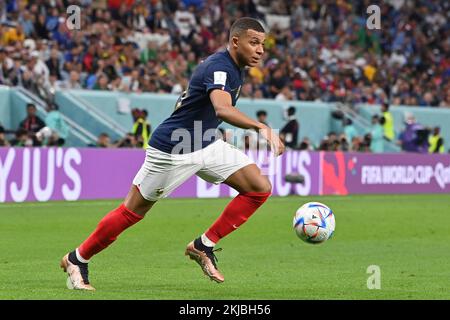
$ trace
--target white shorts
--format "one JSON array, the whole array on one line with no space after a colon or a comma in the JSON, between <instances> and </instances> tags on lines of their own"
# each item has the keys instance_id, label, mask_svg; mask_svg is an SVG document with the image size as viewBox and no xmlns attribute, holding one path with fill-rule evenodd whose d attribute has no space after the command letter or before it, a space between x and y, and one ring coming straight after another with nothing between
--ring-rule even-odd
<instances>
[{"instance_id":1,"label":"white shorts","mask_svg":"<svg viewBox=\"0 0 450 320\"><path fill-rule=\"evenodd\" d=\"M245 153L220 139L209 145L205 148L188 154L171 154L163 152L150 146L146 150L146 156L145 161L133 180L133 184L139 188L140 192L144 198L150 201L156 201L167 196L176 188L189 178L195 174L205 180L214 184L218 184L224 181L235 172L248 165L254 163Z\"/></svg>"}]
</instances>

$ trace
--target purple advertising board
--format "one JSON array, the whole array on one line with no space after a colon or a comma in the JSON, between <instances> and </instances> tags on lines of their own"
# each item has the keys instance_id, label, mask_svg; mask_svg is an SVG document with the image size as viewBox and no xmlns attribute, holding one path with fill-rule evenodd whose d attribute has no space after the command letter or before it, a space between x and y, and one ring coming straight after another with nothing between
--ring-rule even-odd
<instances>
[{"instance_id":1,"label":"purple advertising board","mask_svg":"<svg viewBox=\"0 0 450 320\"><path fill-rule=\"evenodd\" d=\"M105 149L83 148L0 148L0 202L46 201L51 200L113 199L125 197L130 187L134 177L144 160L145 152L139 149ZM247 153L269 177L273 186L273 195L280 196L285 196L290 194L303 195L319 194L319 153L301 152L287 152L280 157L276 157L264 153L251 151ZM224 197L236 195L236 191L225 185L214 185L206 182L194 175L175 190L169 197ZM305 180L303 184L292 184L284 181L285 174L302 174Z\"/></svg>"},{"instance_id":2,"label":"purple advertising board","mask_svg":"<svg viewBox=\"0 0 450 320\"><path fill-rule=\"evenodd\" d=\"M288 151L278 158L264 152L247 151L247 155L253 159L272 183L274 196L301 195L310 195L390 193L450 193L450 155L390 154L375 154L359 153ZM52 148L0 148L0 202L46 201L51 200L114 199L123 198L127 193L134 177L144 160L145 152L139 149ZM228 197L236 195L236 191L223 184L213 185L194 175L177 188L169 197L204 198ZM304 182L294 184L284 181L287 174L304 176Z\"/></svg>"},{"instance_id":3,"label":"purple advertising board","mask_svg":"<svg viewBox=\"0 0 450 320\"><path fill-rule=\"evenodd\" d=\"M322 178L321 194L367 194L376 193L380 194L423 193L450 193L450 154L418 154L412 153L380 154L329 152L321 152L321 158Z\"/></svg>"}]
</instances>

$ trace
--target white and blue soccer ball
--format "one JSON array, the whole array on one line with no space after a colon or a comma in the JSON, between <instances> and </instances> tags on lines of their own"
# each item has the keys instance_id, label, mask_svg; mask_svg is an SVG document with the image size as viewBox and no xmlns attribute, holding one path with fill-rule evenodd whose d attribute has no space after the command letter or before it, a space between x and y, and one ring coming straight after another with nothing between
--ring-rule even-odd
<instances>
[{"instance_id":1,"label":"white and blue soccer ball","mask_svg":"<svg viewBox=\"0 0 450 320\"><path fill-rule=\"evenodd\" d=\"M307 243L316 244L322 243L331 238L335 229L335 217L331 209L324 204L317 202L308 202L301 206L296 212L293 221L293 227L298 237Z\"/></svg>"}]
</instances>

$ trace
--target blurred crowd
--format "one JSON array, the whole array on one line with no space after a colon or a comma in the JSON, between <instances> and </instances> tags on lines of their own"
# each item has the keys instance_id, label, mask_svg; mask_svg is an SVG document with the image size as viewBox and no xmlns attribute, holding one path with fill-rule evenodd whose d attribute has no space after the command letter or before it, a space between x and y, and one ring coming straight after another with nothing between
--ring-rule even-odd
<instances>
[{"instance_id":1,"label":"blurred crowd","mask_svg":"<svg viewBox=\"0 0 450 320\"><path fill-rule=\"evenodd\" d=\"M293 105L285 109L284 116L285 122L279 131L279 135L287 149L311 151L332 151L381 153L390 151L386 146L390 143L397 146L404 152L425 153L450 153L450 149L445 151L445 142L442 136L440 127L432 127L419 123L411 112L405 112L402 128L395 128L393 116L388 103L383 103L379 114L376 113L372 115L370 124L358 130L353 121L338 110L332 112L332 117L343 123L338 130L328 132L317 145L304 132L300 133L300 122L301 116L296 115L296 109ZM233 137L235 130L220 128L222 139L245 150L264 150L268 148L265 139L252 130L248 130L240 137ZM268 110L257 110L256 115L257 120L272 127L268 120Z\"/></svg>"},{"instance_id":2,"label":"blurred crowd","mask_svg":"<svg viewBox=\"0 0 450 320\"><path fill-rule=\"evenodd\" d=\"M133 122L132 130L125 135L126 136L113 142L109 134L104 132L99 135L95 144L90 144L89 147L110 148L141 148L146 149L148 146L148 142L151 135L152 130L150 122L147 119L148 114L147 110L143 109L134 108L131 110L131 114Z\"/></svg>"},{"instance_id":3,"label":"blurred crowd","mask_svg":"<svg viewBox=\"0 0 450 320\"><path fill-rule=\"evenodd\" d=\"M0 3L0 84L24 86L50 101L55 90L64 88L102 90L119 90L129 92L158 92L179 94L186 88L189 77L198 63L208 55L226 46L229 27L237 17L252 16L264 20L271 30L266 42L265 58L261 65L247 70L247 83L242 90L243 97L285 100L302 100L378 104L388 100L392 104L450 107L450 54L449 1L421 0L416 1L396 0L384 1L381 5L381 30L366 29L367 9L371 1L321 0L316 1L244 0L77 0L7 0ZM66 22L68 15L66 8L73 3L81 6L80 30L70 30Z\"/></svg>"},{"instance_id":4,"label":"blurred crowd","mask_svg":"<svg viewBox=\"0 0 450 320\"><path fill-rule=\"evenodd\" d=\"M70 133L70 127L60 112L57 103L49 103L46 108L46 116L42 119L37 113L37 106L33 103L26 104L26 116L19 124L17 130L13 130L5 129L0 122L0 147L39 147L64 146ZM148 114L145 109L132 108L131 112L131 116L133 120L133 125L130 131L123 137L117 140L113 141L108 133L104 132L99 134L95 143L88 144L87 147L110 148L141 148L145 149L151 134L151 125L147 118Z\"/></svg>"},{"instance_id":5,"label":"blurred crowd","mask_svg":"<svg viewBox=\"0 0 450 320\"><path fill-rule=\"evenodd\" d=\"M296 113L296 108L291 106L284 110L285 124L279 129L279 135L287 149L313 151L333 151L385 153L386 141L397 145L405 152L428 153L446 153L440 127L428 127L417 122L413 114L408 112L404 116L404 129L397 134L394 125L394 120L388 103L383 103L381 107L381 113L372 115L371 124L362 132L355 127L352 120L339 111L332 111L332 117L342 121L342 129L337 132L331 131L316 145L306 136L300 133L300 118ZM21 147L52 146L64 146L70 132L70 128L59 111L58 105L54 103L46 105L46 117L42 120L37 114L37 109L34 103L27 103L26 108L26 116L20 123L17 130L7 130L0 124L0 147L9 146ZM144 109L132 108L131 113L133 124L130 132L120 139L113 141L108 133L104 132L99 134L95 143L91 143L87 147L110 148L146 148L152 132L152 126L147 118L148 112ZM244 150L268 150L267 141L254 130L245 130L243 135L236 130L219 127L217 137L222 139ZM272 128L272 124L268 122L268 111L259 109L256 113L257 120ZM304 137L299 140L300 135Z\"/></svg>"},{"instance_id":6,"label":"blurred crowd","mask_svg":"<svg viewBox=\"0 0 450 320\"><path fill-rule=\"evenodd\" d=\"M36 93L48 103L49 111L55 109L53 99L56 90L65 89L117 90L127 92L154 92L179 94L187 88L188 80L194 69L206 56L226 47L229 27L237 17L250 16L264 20L270 31L265 46L265 57L259 66L246 70L247 80L241 91L241 97L270 99L379 104L389 101L391 105L413 105L439 107L450 107L450 43L449 2L435 0L429 1L390 0L379 4L381 11L381 30L369 30L366 26L368 0L354 2L345 0L293 1L265 0L89 0L8 0L0 2L0 85L22 86ZM326 150L373 151L378 149L380 139L395 140L386 133L385 115L372 117L372 128L363 136L353 136L351 119L343 119L344 133L330 132L318 146L313 146L307 137L302 141L290 141L295 134L282 132L282 137L292 148ZM139 118L133 113L134 127L127 137L111 143L106 133L99 136L97 146L120 146L145 147L145 142L150 134L150 127L143 112ZM36 136L47 124L36 131L21 127L12 144L38 144L60 145L64 143L64 132L54 136L46 130ZM73 11L68 13L67 8L73 4L80 6L80 28L72 30L66 20ZM4 134L0 127L0 145ZM250 141L250 137L244 137L244 145ZM294 115L287 115L287 125ZM292 122L287 129L296 128Z\"/></svg>"},{"instance_id":7,"label":"blurred crowd","mask_svg":"<svg viewBox=\"0 0 450 320\"><path fill-rule=\"evenodd\" d=\"M50 146L63 146L69 134L70 129L58 110L58 106L55 104L48 104L46 108L46 117L42 120L37 114L36 104L31 103L26 104L26 117L21 121L17 130L6 130L0 122L0 147L5 146L23 147Z\"/></svg>"}]
</instances>

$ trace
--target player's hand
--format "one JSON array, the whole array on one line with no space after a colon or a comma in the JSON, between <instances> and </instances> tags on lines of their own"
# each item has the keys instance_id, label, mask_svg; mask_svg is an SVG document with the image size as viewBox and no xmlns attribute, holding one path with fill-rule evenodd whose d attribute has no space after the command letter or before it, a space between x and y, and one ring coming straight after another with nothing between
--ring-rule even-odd
<instances>
[{"instance_id":1,"label":"player's hand","mask_svg":"<svg viewBox=\"0 0 450 320\"><path fill-rule=\"evenodd\" d=\"M263 128L259 130L259 132L267 141L270 146L272 152L277 156L281 155L285 150L285 148L284 144L276 133L270 128L266 126L266 127Z\"/></svg>"}]
</instances>

